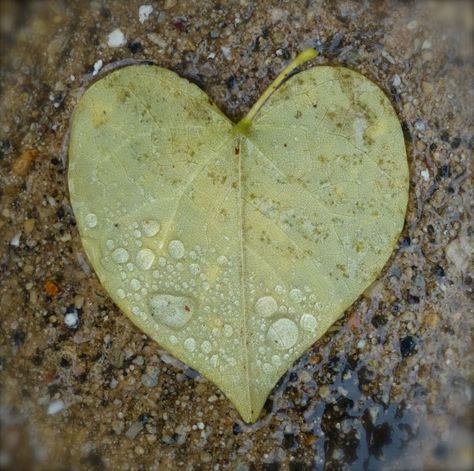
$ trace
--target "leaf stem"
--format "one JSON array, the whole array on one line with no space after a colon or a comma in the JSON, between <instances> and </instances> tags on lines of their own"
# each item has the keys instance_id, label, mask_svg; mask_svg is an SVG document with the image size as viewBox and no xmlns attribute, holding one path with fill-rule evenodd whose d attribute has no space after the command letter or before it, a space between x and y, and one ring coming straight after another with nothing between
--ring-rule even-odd
<instances>
[{"instance_id":1,"label":"leaf stem","mask_svg":"<svg viewBox=\"0 0 474 471\"><path fill-rule=\"evenodd\" d=\"M295 69L317 56L317 51L313 48L308 48L297 55L297 57L283 70L266 90L252 107L245 117L240 120L236 125L237 130L244 132L251 126L252 120L266 101L281 84L293 71Z\"/></svg>"}]
</instances>

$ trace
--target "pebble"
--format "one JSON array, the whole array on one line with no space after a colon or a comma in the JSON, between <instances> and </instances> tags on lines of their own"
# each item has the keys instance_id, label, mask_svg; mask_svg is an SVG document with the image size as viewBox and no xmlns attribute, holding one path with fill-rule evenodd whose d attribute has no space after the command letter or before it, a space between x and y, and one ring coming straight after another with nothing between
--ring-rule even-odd
<instances>
[{"instance_id":1,"label":"pebble","mask_svg":"<svg viewBox=\"0 0 474 471\"><path fill-rule=\"evenodd\" d=\"M99 60L95 62L93 66L93 70L92 74L93 76L97 75L100 70L103 66L103 62L102 59L99 59Z\"/></svg>"},{"instance_id":2,"label":"pebble","mask_svg":"<svg viewBox=\"0 0 474 471\"><path fill-rule=\"evenodd\" d=\"M79 323L79 317L77 309L73 309L66 313L64 317L64 321L67 327L73 329L77 328L77 327Z\"/></svg>"},{"instance_id":3,"label":"pebble","mask_svg":"<svg viewBox=\"0 0 474 471\"><path fill-rule=\"evenodd\" d=\"M137 421L133 423L132 423L128 429L125 434L126 437L132 440L136 438L138 434L143 430L144 425L142 421Z\"/></svg>"},{"instance_id":4,"label":"pebble","mask_svg":"<svg viewBox=\"0 0 474 471\"><path fill-rule=\"evenodd\" d=\"M148 35L147 33L147 38L154 44L161 48L161 49L165 49L166 48L168 44L165 39L156 33L149 33Z\"/></svg>"},{"instance_id":5,"label":"pebble","mask_svg":"<svg viewBox=\"0 0 474 471\"><path fill-rule=\"evenodd\" d=\"M412 336L405 336L400 342L400 351L403 358L413 355L416 351L417 344L416 342L416 338Z\"/></svg>"},{"instance_id":6,"label":"pebble","mask_svg":"<svg viewBox=\"0 0 474 471\"><path fill-rule=\"evenodd\" d=\"M449 262L453 263L453 267L462 273L467 273L469 269L471 261L471 258L474 253L474 248L471 244L467 236L462 236L450 242L446 249L446 256Z\"/></svg>"},{"instance_id":7,"label":"pebble","mask_svg":"<svg viewBox=\"0 0 474 471\"><path fill-rule=\"evenodd\" d=\"M111 47L115 48L124 46L126 43L126 38L122 31L118 28L109 33L107 43L109 47Z\"/></svg>"},{"instance_id":8,"label":"pebble","mask_svg":"<svg viewBox=\"0 0 474 471\"><path fill-rule=\"evenodd\" d=\"M424 40L424 41L421 48L424 49L431 49L432 45L431 41L427 40Z\"/></svg>"},{"instance_id":9,"label":"pebble","mask_svg":"<svg viewBox=\"0 0 474 471\"><path fill-rule=\"evenodd\" d=\"M148 20L150 16L153 11L153 6L151 5L141 5L139 8L138 12L139 18L139 22L143 24L144 22Z\"/></svg>"},{"instance_id":10,"label":"pebble","mask_svg":"<svg viewBox=\"0 0 474 471\"><path fill-rule=\"evenodd\" d=\"M422 173L420 173L424 181L429 181L430 177L429 172L427 169L425 169L420 172Z\"/></svg>"},{"instance_id":11,"label":"pebble","mask_svg":"<svg viewBox=\"0 0 474 471\"><path fill-rule=\"evenodd\" d=\"M35 159L38 155L38 150L26 150L14 161L11 168L12 172L15 176L19 176L22 177L26 176L30 169L31 165Z\"/></svg>"},{"instance_id":12,"label":"pebble","mask_svg":"<svg viewBox=\"0 0 474 471\"><path fill-rule=\"evenodd\" d=\"M330 394L330 390L328 386L326 385L322 385L319 389L319 394L321 398L325 398Z\"/></svg>"},{"instance_id":13,"label":"pebble","mask_svg":"<svg viewBox=\"0 0 474 471\"><path fill-rule=\"evenodd\" d=\"M401 80L399 75L397 73L395 76L394 74L392 81L392 85L395 87L399 87L401 84Z\"/></svg>"},{"instance_id":14,"label":"pebble","mask_svg":"<svg viewBox=\"0 0 474 471\"><path fill-rule=\"evenodd\" d=\"M158 383L158 371L154 368L147 368L147 372L146 373L142 375L141 380L142 384L146 387L151 388L155 387Z\"/></svg>"},{"instance_id":15,"label":"pebble","mask_svg":"<svg viewBox=\"0 0 474 471\"><path fill-rule=\"evenodd\" d=\"M63 400L55 400L48 405L48 407L47 411L48 415L54 415L61 411L65 408L65 404Z\"/></svg>"},{"instance_id":16,"label":"pebble","mask_svg":"<svg viewBox=\"0 0 474 471\"><path fill-rule=\"evenodd\" d=\"M232 58L231 52L229 48L227 47L221 47L221 50L223 55L226 60L231 60Z\"/></svg>"},{"instance_id":17,"label":"pebble","mask_svg":"<svg viewBox=\"0 0 474 471\"><path fill-rule=\"evenodd\" d=\"M423 81L422 80L421 87L422 91L426 94L430 94L433 92L434 88L433 84L431 82Z\"/></svg>"},{"instance_id":18,"label":"pebble","mask_svg":"<svg viewBox=\"0 0 474 471\"><path fill-rule=\"evenodd\" d=\"M20 244L21 232L16 233L18 234L13 235L15 236L10 240L10 245L14 247L19 247Z\"/></svg>"},{"instance_id":19,"label":"pebble","mask_svg":"<svg viewBox=\"0 0 474 471\"><path fill-rule=\"evenodd\" d=\"M415 122L415 129L419 131L425 131L426 129L426 125L424 121L420 120L419 120Z\"/></svg>"},{"instance_id":20,"label":"pebble","mask_svg":"<svg viewBox=\"0 0 474 471\"><path fill-rule=\"evenodd\" d=\"M27 235L31 234L34 228L36 221L35 219L30 218L25 220L23 226L25 234Z\"/></svg>"}]
</instances>

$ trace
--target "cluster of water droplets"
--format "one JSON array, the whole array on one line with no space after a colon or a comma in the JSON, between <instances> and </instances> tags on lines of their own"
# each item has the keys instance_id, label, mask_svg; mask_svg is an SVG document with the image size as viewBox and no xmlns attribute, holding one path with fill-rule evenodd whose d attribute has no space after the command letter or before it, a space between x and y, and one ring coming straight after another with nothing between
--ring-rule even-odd
<instances>
[{"instance_id":1,"label":"cluster of water droplets","mask_svg":"<svg viewBox=\"0 0 474 471\"><path fill-rule=\"evenodd\" d=\"M243 351L242 344L246 337L250 348L257 348L256 366L268 375L289 358L298 342L305 335L311 336L317 331L318 325L316 313L320 307L315 296L309 287L289 288L279 285L269 290L253 282L252 275L245 282L247 301L245 308L247 319L242 319L241 292L239 273L239 259L226 255L213 248L206 248L196 245L188 248L182 240L175 238L163 243L160 222L153 219L146 219L139 222L130 223L110 232L111 236L104 241L102 263L105 269L118 275L121 281L115 284L113 293L118 300L129 303L131 312L161 336L166 335L171 346L181 344L182 348L192 356L205 361L213 368L226 369L234 367L245 358L235 357L234 353ZM92 231L98 227L97 216L89 213L85 218L85 227Z\"/></svg>"},{"instance_id":2,"label":"cluster of water droplets","mask_svg":"<svg viewBox=\"0 0 474 471\"><path fill-rule=\"evenodd\" d=\"M288 289L281 285L277 285L262 296L255 296L259 290L251 284L250 292L254 301L254 314L252 322L258 326L258 356L255 364L266 374L270 374L289 358L298 342L305 335L311 339L317 331L318 323L316 313L323 308L309 287Z\"/></svg>"},{"instance_id":3,"label":"cluster of water droplets","mask_svg":"<svg viewBox=\"0 0 474 471\"><path fill-rule=\"evenodd\" d=\"M174 238L163 244L161 223L151 218L142 221L118 225L104 241L101 263L106 270L119 275L120 281L112 292L118 300L130 303L132 313L161 335L169 331L168 340L171 345L181 344L184 350L192 355L208 361L212 367L236 366L238 361L230 352L238 350L241 339L234 335L234 326L240 313L240 292L233 276L236 272L236 261L212 248L204 248L198 245L187 248L182 240ZM98 224L96 215L90 214L85 217L86 230L95 230ZM203 332L201 335L192 334L189 328L192 320L193 332Z\"/></svg>"}]
</instances>

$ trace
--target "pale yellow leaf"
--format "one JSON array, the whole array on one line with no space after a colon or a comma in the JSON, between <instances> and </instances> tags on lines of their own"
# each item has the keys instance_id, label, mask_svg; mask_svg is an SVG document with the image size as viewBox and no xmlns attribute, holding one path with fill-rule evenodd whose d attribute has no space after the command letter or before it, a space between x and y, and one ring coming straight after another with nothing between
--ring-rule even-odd
<instances>
[{"instance_id":1,"label":"pale yellow leaf","mask_svg":"<svg viewBox=\"0 0 474 471\"><path fill-rule=\"evenodd\" d=\"M84 248L97 274L112 299L135 324L175 356L213 381L233 402L245 421L255 421L271 389L292 363L331 326L377 276L391 254L403 225L408 193L408 170L404 141L399 121L388 99L376 85L358 73L340 67L314 67L277 84L238 126L231 122L199 88L166 69L141 64L114 71L91 86L81 98L73 117L69 155L69 190Z\"/></svg>"}]
</instances>

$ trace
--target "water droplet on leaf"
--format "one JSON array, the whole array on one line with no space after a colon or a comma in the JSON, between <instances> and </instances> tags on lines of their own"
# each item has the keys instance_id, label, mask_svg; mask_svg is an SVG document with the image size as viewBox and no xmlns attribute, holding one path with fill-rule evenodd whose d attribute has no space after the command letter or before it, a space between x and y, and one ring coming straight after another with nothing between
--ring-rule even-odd
<instances>
[{"instance_id":1,"label":"water droplet on leaf","mask_svg":"<svg viewBox=\"0 0 474 471\"><path fill-rule=\"evenodd\" d=\"M295 323L291 320L286 318L282 318L272 323L267 332L267 340L270 344L278 349L285 350L290 348L296 344L298 337L298 328Z\"/></svg>"},{"instance_id":2,"label":"water droplet on leaf","mask_svg":"<svg viewBox=\"0 0 474 471\"><path fill-rule=\"evenodd\" d=\"M129 253L124 248L120 247L119 247L112 252L112 257L113 261L119 264L122 264L127 262L129 258Z\"/></svg>"},{"instance_id":3,"label":"water droplet on leaf","mask_svg":"<svg viewBox=\"0 0 474 471\"><path fill-rule=\"evenodd\" d=\"M157 221L149 219L142 221L142 226L144 235L147 237L152 237L156 235L160 230L160 223Z\"/></svg>"},{"instance_id":4,"label":"water droplet on leaf","mask_svg":"<svg viewBox=\"0 0 474 471\"><path fill-rule=\"evenodd\" d=\"M86 227L91 228L93 228L97 226L97 217L95 214L91 213L90 213L85 216L85 223Z\"/></svg>"},{"instance_id":5,"label":"water droplet on leaf","mask_svg":"<svg viewBox=\"0 0 474 471\"><path fill-rule=\"evenodd\" d=\"M264 317L268 317L274 314L278 309L278 305L275 299L271 296L265 296L258 299L255 305L255 310L256 308L257 313Z\"/></svg>"},{"instance_id":6,"label":"water droplet on leaf","mask_svg":"<svg viewBox=\"0 0 474 471\"><path fill-rule=\"evenodd\" d=\"M168 246L168 252L171 257L175 259L179 259L183 258L185 254L185 250L184 245L180 240L171 240Z\"/></svg>"},{"instance_id":7,"label":"water droplet on leaf","mask_svg":"<svg viewBox=\"0 0 474 471\"><path fill-rule=\"evenodd\" d=\"M134 278L134 279L131 280L130 283L131 288L136 291L140 289L141 285L140 281L139 280Z\"/></svg>"},{"instance_id":8,"label":"water droplet on leaf","mask_svg":"<svg viewBox=\"0 0 474 471\"><path fill-rule=\"evenodd\" d=\"M192 352L195 350L196 343L194 338L190 337L185 340L183 346L184 344L184 347L187 351Z\"/></svg>"},{"instance_id":9,"label":"water droplet on leaf","mask_svg":"<svg viewBox=\"0 0 474 471\"><path fill-rule=\"evenodd\" d=\"M149 249L145 248L146 249L141 249L137 254L136 261L138 266L143 269L146 270L150 269L154 261L155 257L154 253Z\"/></svg>"},{"instance_id":10,"label":"water droplet on leaf","mask_svg":"<svg viewBox=\"0 0 474 471\"><path fill-rule=\"evenodd\" d=\"M299 289L298 288L294 288L289 292L289 296L292 301L296 303L300 303L304 300L304 296L303 292Z\"/></svg>"},{"instance_id":11,"label":"water droplet on leaf","mask_svg":"<svg viewBox=\"0 0 474 471\"><path fill-rule=\"evenodd\" d=\"M227 264L228 261L226 257L222 255L217 258L217 261L218 265L222 266L226 264Z\"/></svg>"},{"instance_id":12,"label":"water droplet on leaf","mask_svg":"<svg viewBox=\"0 0 474 471\"><path fill-rule=\"evenodd\" d=\"M233 329L231 325L227 324L224 326L223 333L224 331L224 336L229 337L231 337L233 333Z\"/></svg>"},{"instance_id":13,"label":"water droplet on leaf","mask_svg":"<svg viewBox=\"0 0 474 471\"><path fill-rule=\"evenodd\" d=\"M182 328L191 318L195 310L195 303L191 298L182 296L177 296L166 294L152 296L149 303L152 315L157 321L161 322L171 328L176 329Z\"/></svg>"},{"instance_id":14,"label":"water droplet on leaf","mask_svg":"<svg viewBox=\"0 0 474 471\"><path fill-rule=\"evenodd\" d=\"M302 329L310 332L314 332L315 331L317 326L317 322L316 318L312 315L307 313L304 313L301 318L300 321L300 325Z\"/></svg>"}]
</instances>

